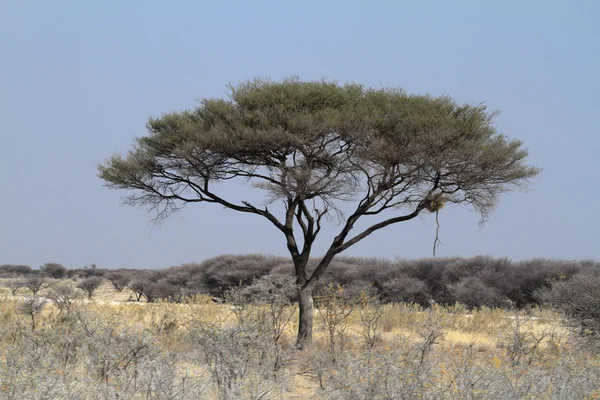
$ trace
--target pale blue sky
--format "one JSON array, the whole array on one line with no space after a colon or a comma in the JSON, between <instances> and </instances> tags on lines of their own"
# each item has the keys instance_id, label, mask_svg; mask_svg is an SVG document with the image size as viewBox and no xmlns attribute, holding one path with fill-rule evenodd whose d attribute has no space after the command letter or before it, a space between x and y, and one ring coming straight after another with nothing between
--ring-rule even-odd
<instances>
[{"instance_id":1,"label":"pale blue sky","mask_svg":"<svg viewBox=\"0 0 600 400\"><path fill-rule=\"evenodd\" d=\"M600 1L312 1L292 2L270 1L221 2L183 1L49 1L1 0L0 7L0 263L24 263L35 267L52 260L73 268L96 262L100 267L156 268L204 259L224 253L259 252L286 255L286 249L278 231L258 217L238 214L212 205L194 205L154 229L146 211L119 205L122 193L107 190L96 176L96 164L117 151L127 151L134 137L144 135L147 117L171 110L194 107L197 98L227 95L226 85L255 77L281 78L295 74L304 79L328 78L376 86L402 87L412 92L451 95L461 101L484 103L503 112L496 123L506 135L523 139L531 152L530 162L544 169L541 177L532 183L529 193L506 194L484 228L478 226L478 215L456 206L443 209L440 256L488 254L516 259L539 257L569 259L600 258L600 217L598 212L600 163L598 110L600 103ZM431 214L377 233L350 250L349 255L416 258L430 256L435 226ZM326 230L315 253L321 253L335 231Z\"/></svg>"}]
</instances>

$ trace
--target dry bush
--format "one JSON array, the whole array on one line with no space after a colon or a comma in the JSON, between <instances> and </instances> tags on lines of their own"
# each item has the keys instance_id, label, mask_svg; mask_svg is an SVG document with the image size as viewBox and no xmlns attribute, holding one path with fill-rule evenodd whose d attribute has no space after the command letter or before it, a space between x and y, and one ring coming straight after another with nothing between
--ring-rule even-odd
<instances>
[{"instance_id":1,"label":"dry bush","mask_svg":"<svg viewBox=\"0 0 600 400\"><path fill-rule=\"evenodd\" d=\"M413 332L407 335L396 335L381 345L369 350L347 353L325 371L323 389L316 392L319 398L334 399L455 399L520 399L524 398L567 399L580 399L593 398L598 395L600 371L599 359L579 350L553 329L536 332L532 329L532 321L524 319L517 321L500 341L498 348L481 347L473 343L462 346L453 344L444 339L444 332L451 324L448 313L429 310L426 319L416 323Z\"/></svg>"},{"instance_id":2,"label":"dry bush","mask_svg":"<svg viewBox=\"0 0 600 400\"><path fill-rule=\"evenodd\" d=\"M402 302L407 303L414 303L423 306L427 306L431 305L431 297L428 292L427 285L422 281L418 279L403 275L381 283L382 297L388 302L398 303Z\"/></svg>"},{"instance_id":3,"label":"dry bush","mask_svg":"<svg viewBox=\"0 0 600 400\"><path fill-rule=\"evenodd\" d=\"M32 296L25 299L18 309L23 314L31 318L31 324L32 330L36 330L36 320L37 316L41 313L47 303L46 299L41 298L36 296Z\"/></svg>"},{"instance_id":4,"label":"dry bush","mask_svg":"<svg viewBox=\"0 0 600 400\"><path fill-rule=\"evenodd\" d=\"M333 366L340 358L344 357L348 349L351 327L351 317L356 310L357 302L346 292L344 286L329 284L320 288L315 297L315 303L318 307L315 311L315 319L318 336L312 349L302 357L302 367L299 374L315 379L318 383L320 389L325 390L327 381ZM377 333L371 330L366 333L369 339L376 340ZM365 314L365 318L372 322L371 329L376 327L377 323Z\"/></svg>"},{"instance_id":5,"label":"dry bush","mask_svg":"<svg viewBox=\"0 0 600 400\"><path fill-rule=\"evenodd\" d=\"M320 290L315 297L315 302L318 306L315 318L317 325L317 329L325 332L328 344L329 355L334 363L338 353L342 353L348 339L348 333L350 326L350 318L356 307L356 301L346 292L344 286L329 284Z\"/></svg>"},{"instance_id":6,"label":"dry bush","mask_svg":"<svg viewBox=\"0 0 600 400\"><path fill-rule=\"evenodd\" d=\"M34 275L25 279L25 285L32 293L35 296L42 290L49 286L49 282L45 277L38 275Z\"/></svg>"},{"instance_id":7,"label":"dry bush","mask_svg":"<svg viewBox=\"0 0 600 400\"><path fill-rule=\"evenodd\" d=\"M10 291L13 296L16 296L20 290L21 289L26 286L26 282L22 279L11 279L11 280L7 282L6 286L8 287Z\"/></svg>"},{"instance_id":8,"label":"dry bush","mask_svg":"<svg viewBox=\"0 0 600 400\"><path fill-rule=\"evenodd\" d=\"M399 336L382 346L368 349L362 352L346 353L327 371L324 380L328 383L321 394L325 397L336 399L403 399L426 398L436 382L437 369L440 354L436 353L435 348L443 340L444 320L444 315L431 310L423 323L418 325L415 337Z\"/></svg>"},{"instance_id":9,"label":"dry bush","mask_svg":"<svg viewBox=\"0 0 600 400\"><path fill-rule=\"evenodd\" d=\"M498 290L487 285L478 278L476 277L467 277L462 279L457 283L448 286L449 291L455 300L463 304L469 309L478 308L483 306L490 307L500 307L507 304L506 301Z\"/></svg>"},{"instance_id":10,"label":"dry bush","mask_svg":"<svg viewBox=\"0 0 600 400\"><path fill-rule=\"evenodd\" d=\"M251 254L247 255L223 255L205 261L197 268L201 270L203 285L212 295L219 296L223 296L226 291L242 283L244 286L250 284L256 279L268 274L276 267L284 263L289 265L289 260L282 257L275 257L258 254Z\"/></svg>"},{"instance_id":11,"label":"dry bush","mask_svg":"<svg viewBox=\"0 0 600 400\"><path fill-rule=\"evenodd\" d=\"M254 330L250 327L241 326L223 327L219 325L203 323L196 323L191 325L190 334L199 346L200 353L212 376L212 380L220 399L225 400L243 398L245 393L250 398L269 398L276 386L271 362L266 362L261 357L264 353L263 344L265 343L262 339L259 331Z\"/></svg>"},{"instance_id":12,"label":"dry bush","mask_svg":"<svg viewBox=\"0 0 600 400\"><path fill-rule=\"evenodd\" d=\"M77 288L81 289L87 293L88 299L92 298L93 294L96 290L102 283L103 279L97 276L92 276L83 279L77 283Z\"/></svg>"},{"instance_id":13,"label":"dry bush","mask_svg":"<svg viewBox=\"0 0 600 400\"><path fill-rule=\"evenodd\" d=\"M0 274L5 275L11 276L15 276L26 275L32 273L33 269L29 266L23 265L17 265L3 264L5 265L0 265Z\"/></svg>"},{"instance_id":14,"label":"dry bush","mask_svg":"<svg viewBox=\"0 0 600 400\"><path fill-rule=\"evenodd\" d=\"M127 273L123 272L112 272L107 275L107 278L111 283L113 287L116 291L121 292L125 288L126 288L128 284L131 280L131 276Z\"/></svg>"},{"instance_id":15,"label":"dry bush","mask_svg":"<svg viewBox=\"0 0 600 400\"><path fill-rule=\"evenodd\" d=\"M480 256L469 258L444 258L392 261L374 258L340 257L333 260L316 289L332 284L340 284L351 297L358 298L363 290L370 296L378 296L384 302L414 302L424 307L434 304L453 305L459 296L471 307L490 306L510 306L506 299L519 308L538 305L539 300L533 293L548 286L550 281L561 276L567 280L578 273L588 271L600 271L598 263L591 261L558 261L539 259L517 262L502 258L498 259ZM258 254L243 255L222 255L197 264L185 264L156 271L144 270L126 270L110 271L90 268L75 270L67 270L68 274L83 277L106 274L118 291L123 290L129 283L149 281L153 283L160 283L172 294L158 297L170 301L182 301L187 297L201 292L222 298L225 292L238 285L247 286L252 284L255 280L267 275L284 276L291 274L293 267L289 259ZM310 260L307 268L309 272L315 268L317 260ZM146 298L139 290L135 290L135 297ZM150 297L155 298L151 292Z\"/></svg>"},{"instance_id":16,"label":"dry bush","mask_svg":"<svg viewBox=\"0 0 600 400\"><path fill-rule=\"evenodd\" d=\"M185 351L172 351L161 342L162 338L141 327L129 326L118 318L99 315L84 309L79 309L68 316L52 320L47 327L42 326L34 331L22 331L14 336L9 346L3 345L3 357L0 361L0 398L105 399L123 398L136 399L193 399L212 398L207 375L201 370L188 367L194 362Z\"/></svg>"},{"instance_id":17,"label":"dry bush","mask_svg":"<svg viewBox=\"0 0 600 400\"><path fill-rule=\"evenodd\" d=\"M63 265L56 263L45 263L41 268L40 273L50 278L56 279L60 279L64 278L67 274L67 269Z\"/></svg>"},{"instance_id":18,"label":"dry bush","mask_svg":"<svg viewBox=\"0 0 600 400\"><path fill-rule=\"evenodd\" d=\"M61 312L65 311L68 315L71 311L76 300L81 298L82 293L71 285L67 283L59 283L52 288L47 295L47 298L51 300Z\"/></svg>"},{"instance_id":19,"label":"dry bush","mask_svg":"<svg viewBox=\"0 0 600 400\"><path fill-rule=\"evenodd\" d=\"M128 285L135 297L136 301L140 301L144 295L145 288L150 284L152 283L152 282L146 279L132 279L132 280Z\"/></svg>"},{"instance_id":20,"label":"dry bush","mask_svg":"<svg viewBox=\"0 0 600 400\"><path fill-rule=\"evenodd\" d=\"M194 320L190 323L189 334L199 346L199 351L212 375L214 385L220 399L236 399L240 398L257 399L280 398L285 387L289 386L289 373L285 369L291 363L292 343L286 335L289 329L296 310L291 303L289 295L295 286L290 278L278 276L267 276L256 280L248 287L237 286L225 293L225 298L235 317L235 325L222 320L216 323Z\"/></svg>"},{"instance_id":21,"label":"dry bush","mask_svg":"<svg viewBox=\"0 0 600 400\"><path fill-rule=\"evenodd\" d=\"M382 334L381 330L382 320L385 314L385 312L381 302L378 297L370 296L363 292L360 297L358 302L359 328L355 331L363 338L364 344L364 348L367 350L372 350L377 344L381 342Z\"/></svg>"},{"instance_id":22,"label":"dry bush","mask_svg":"<svg viewBox=\"0 0 600 400\"><path fill-rule=\"evenodd\" d=\"M536 292L536 295L545 305L550 306L562 312L566 318L566 323L578 333L581 337L587 341L590 347L600 351L600 271L589 271L591 272L582 273L575 276L568 280L563 277L559 280L554 281L551 288L543 289Z\"/></svg>"},{"instance_id":23,"label":"dry bush","mask_svg":"<svg viewBox=\"0 0 600 400\"><path fill-rule=\"evenodd\" d=\"M227 295L227 304L216 304L201 296L190 297L182 305L170 302L112 304L99 297L97 302L80 302L67 313L43 305L44 298L8 297L0 303L0 399L215 399L274 399L289 398L358 399L591 399L598 393L600 378L600 358L565 328L557 314L536 309L528 313L521 310L507 311L485 307L469 310L464 305L423 307L413 304L382 304L366 292L356 301L336 286L318 302L327 322L320 320L314 348L300 352L294 349L295 311L292 301L294 283L285 277L267 275L246 286L233 288ZM329 325L335 326L333 348L330 340ZM48 294L62 286L56 283ZM353 310L349 313L345 302L349 302ZM166 278L158 275L157 283Z\"/></svg>"},{"instance_id":24,"label":"dry bush","mask_svg":"<svg viewBox=\"0 0 600 400\"><path fill-rule=\"evenodd\" d=\"M245 287L239 287L231 289L225 295L226 302L232 305L232 310L236 317L238 324L242 326L250 327L261 336L261 340L268 344L264 349L275 373L290 362L290 342L286 340L285 333L290 331L292 322L297 310L291 303L290 296L295 290L295 286L291 277L275 276L266 276L256 280L252 285Z\"/></svg>"}]
</instances>

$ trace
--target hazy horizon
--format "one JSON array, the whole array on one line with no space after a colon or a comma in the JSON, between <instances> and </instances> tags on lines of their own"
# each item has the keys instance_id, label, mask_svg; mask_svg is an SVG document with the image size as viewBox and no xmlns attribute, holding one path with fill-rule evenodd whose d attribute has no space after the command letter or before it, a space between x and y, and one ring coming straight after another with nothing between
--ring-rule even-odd
<instances>
[{"instance_id":1,"label":"hazy horizon","mask_svg":"<svg viewBox=\"0 0 600 400\"><path fill-rule=\"evenodd\" d=\"M124 193L108 190L97 177L96 165L115 152L127 152L134 138L145 135L147 117L194 107L199 98L228 96L227 84L264 76L277 80L294 75L306 80L323 78L357 82L372 87L400 87L414 93L447 94L462 102L483 103L502 112L495 123L508 137L522 139L530 152L529 163L544 169L539 177L531 182L528 192L505 194L483 228L478 225L479 214L455 205L442 209L439 257L485 255L521 260L535 258L572 259L600 259L600 218L594 210L600 191L594 184L600 175L600 141L596 120L600 89L600 3L585 0L572 5L561 1L428 3L398 2L303 2L301 6L267 1L235 4L190 2L80 2L32 3L9 1L0 4L0 45L4 49L0 71L0 103L4 123L0 138L0 264L24 264L36 267L46 262L57 262L74 269L95 263L100 268L157 268L204 260L224 253L288 255L283 236L266 221L254 215L244 215L209 204L193 205L156 227L147 211L120 205ZM344 256L420 258L431 256L436 221L430 213L419 218L382 230L345 252ZM331 224L317 241L314 254L322 254L336 231ZM254 191L242 183L224 189L254 200Z\"/></svg>"}]
</instances>

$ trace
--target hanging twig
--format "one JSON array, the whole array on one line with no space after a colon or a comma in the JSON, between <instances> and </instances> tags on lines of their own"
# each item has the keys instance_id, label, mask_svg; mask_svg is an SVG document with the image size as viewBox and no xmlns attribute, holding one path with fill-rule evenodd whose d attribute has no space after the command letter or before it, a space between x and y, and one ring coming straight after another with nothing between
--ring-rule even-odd
<instances>
[{"instance_id":1,"label":"hanging twig","mask_svg":"<svg viewBox=\"0 0 600 400\"><path fill-rule=\"evenodd\" d=\"M435 239L433 245L433 256L435 259L436 255L437 244L442 244L439 238L440 225L439 222L439 210L437 210L436 213L436 234Z\"/></svg>"}]
</instances>

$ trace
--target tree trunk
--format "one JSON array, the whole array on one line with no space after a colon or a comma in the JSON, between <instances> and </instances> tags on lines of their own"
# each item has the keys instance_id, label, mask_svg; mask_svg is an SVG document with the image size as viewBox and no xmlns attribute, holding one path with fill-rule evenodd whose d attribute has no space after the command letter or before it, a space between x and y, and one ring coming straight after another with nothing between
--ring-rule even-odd
<instances>
[{"instance_id":1,"label":"tree trunk","mask_svg":"<svg viewBox=\"0 0 600 400\"><path fill-rule=\"evenodd\" d=\"M312 346L312 339L314 315L314 307L312 291L313 291L311 286L310 288L299 286L297 292L298 292L299 310L299 320L297 342L297 347L302 350Z\"/></svg>"}]
</instances>

